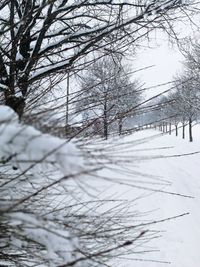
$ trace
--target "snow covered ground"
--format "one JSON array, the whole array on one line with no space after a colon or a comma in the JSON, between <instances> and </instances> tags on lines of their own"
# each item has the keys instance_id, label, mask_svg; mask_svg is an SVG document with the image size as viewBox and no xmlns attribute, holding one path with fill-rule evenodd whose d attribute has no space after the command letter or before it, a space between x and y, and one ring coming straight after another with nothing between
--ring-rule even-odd
<instances>
[{"instance_id":1,"label":"snow covered ground","mask_svg":"<svg viewBox=\"0 0 200 267\"><path fill-rule=\"evenodd\" d=\"M101 199L107 199L111 197L117 199L122 199L132 201L133 205L129 208L135 211L145 212L141 217L132 217L132 223L135 224L146 221L147 223L154 220L161 220L184 214L186 215L149 226L143 228L158 231L154 237L159 236L149 242L144 242L142 247L139 245L137 254L137 245L133 253L114 262L118 267L157 267L161 266L182 267L200 267L200 174L200 126L194 126L194 143L189 143L187 137L183 141L180 137L175 137L175 132L171 136L154 130L144 130L128 136L118 139L113 142L108 141L104 146L107 155L115 161L118 161L117 167L110 164L108 168L98 173L99 177L106 178L102 180L97 179L89 184L94 183L94 187L98 189L97 197ZM149 251L146 253L140 253L141 250ZM131 218L129 222L131 225Z\"/></svg>"},{"instance_id":2,"label":"snow covered ground","mask_svg":"<svg viewBox=\"0 0 200 267\"><path fill-rule=\"evenodd\" d=\"M18 178L18 170L26 171L30 164L38 158L38 164L31 167L33 174L17 182L6 172L8 177L13 184L1 189L6 201L10 204L7 191L11 192L11 205L13 196L19 197L23 192L25 201L29 199L29 189L34 181L34 190L39 191L47 189L37 200L30 202L35 212L34 216L41 215L40 204L51 203L48 207L61 221L63 215L56 212L70 204L66 218L69 218L69 223L75 224L78 233L82 235L83 230L91 231L92 236L86 249L88 253L95 253L93 235L96 239L96 245L105 252L108 247L115 256L120 246L120 252L124 252L123 256L116 257L108 262L108 266L127 267L158 267L162 266L183 267L200 267L200 245L200 217L199 213L200 201L200 182L199 173L200 143L200 125L194 126L194 143L189 143L187 135L185 140L181 140L181 134L176 138L174 132L170 135L153 130L143 130L130 135L119 137L110 137L106 142L101 139L82 140L77 149L75 143L70 143L48 135L43 135L30 126L26 127L19 124L17 118L4 106L2 115L0 144L2 149L0 153L4 169L7 158L12 166L12 171ZM70 247L69 259L75 247L71 247L71 241L65 244L60 241L54 241L47 243L47 250L51 252L47 257L52 266L56 266L49 255L55 260L54 252L64 252L62 258L67 262L65 250ZM38 237L45 228L46 222L37 220L35 224L31 218L30 234L38 241ZM20 215L20 225L29 222L31 217L23 217L16 212L15 216ZM58 168L65 175L71 174L75 178L71 179L58 175ZM15 236L11 239L13 247L21 249L21 245L15 241ZM50 224L53 228L61 230L59 225ZM16 231L16 241L22 237ZM75 246L83 245L83 243L76 241ZM44 216L51 211L44 209ZM31 160L24 160L27 154ZM69 232L70 240L77 240L72 237ZM51 166L56 166L56 172L51 172L55 169ZM71 223L69 214L73 214ZM73 170L79 171L75 176ZM20 206L21 200L15 204ZM83 167L88 172L82 172ZM68 234L68 228L63 230ZM49 177L47 170L51 170ZM56 260L60 261L60 254ZM54 185L49 189L49 184ZM73 218L79 218L76 222ZM60 233L54 231L54 235ZM49 234L45 242L49 240ZM23 132L23 136L18 134Z\"/></svg>"}]
</instances>

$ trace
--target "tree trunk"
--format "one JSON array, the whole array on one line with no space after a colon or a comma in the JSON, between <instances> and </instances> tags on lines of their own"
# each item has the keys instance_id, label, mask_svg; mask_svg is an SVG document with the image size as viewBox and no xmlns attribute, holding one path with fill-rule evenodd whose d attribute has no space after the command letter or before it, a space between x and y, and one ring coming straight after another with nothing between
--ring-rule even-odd
<instances>
[{"instance_id":1,"label":"tree trunk","mask_svg":"<svg viewBox=\"0 0 200 267\"><path fill-rule=\"evenodd\" d=\"M119 135L123 134L122 133L122 119L120 117L118 125L119 127Z\"/></svg>"},{"instance_id":2,"label":"tree trunk","mask_svg":"<svg viewBox=\"0 0 200 267\"><path fill-rule=\"evenodd\" d=\"M175 126L176 136L178 136L178 125L176 124Z\"/></svg>"},{"instance_id":3,"label":"tree trunk","mask_svg":"<svg viewBox=\"0 0 200 267\"><path fill-rule=\"evenodd\" d=\"M20 120L22 116L24 111L25 105L25 99L23 97L9 96L7 99L6 97L5 104L10 107L18 114Z\"/></svg>"},{"instance_id":4,"label":"tree trunk","mask_svg":"<svg viewBox=\"0 0 200 267\"><path fill-rule=\"evenodd\" d=\"M172 126L171 128L171 123L169 123L169 135L171 135L171 130Z\"/></svg>"},{"instance_id":5,"label":"tree trunk","mask_svg":"<svg viewBox=\"0 0 200 267\"><path fill-rule=\"evenodd\" d=\"M108 128L107 113L107 103L105 100L104 107L104 121L103 119L104 123L104 136L106 140L108 137Z\"/></svg>"},{"instance_id":6,"label":"tree trunk","mask_svg":"<svg viewBox=\"0 0 200 267\"><path fill-rule=\"evenodd\" d=\"M27 94L28 86L28 78L29 77L25 76L24 77L20 79L18 84L19 86L18 90L21 90L17 93L21 95L17 96L16 97L16 92L14 87L10 90L6 90L5 95L4 93L5 99L5 104L10 107L18 114L20 120L22 116L23 115L26 103L25 100Z\"/></svg>"},{"instance_id":7,"label":"tree trunk","mask_svg":"<svg viewBox=\"0 0 200 267\"><path fill-rule=\"evenodd\" d=\"M165 131L167 134L168 128L168 124L166 122L165 127Z\"/></svg>"},{"instance_id":8,"label":"tree trunk","mask_svg":"<svg viewBox=\"0 0 200 267\"><path fill-rule=\"evenodd\" d=\"M189 118L189 141L192 142L193 142L192 129L192 120L193 119Z\"/></svg>"},{"instance_id":9,"label":"tree trunk","mask_svg":"<svg viewBox=\"0 0 200 267\"><path fill-rule=\"evenodd\" d=\"M185 139L185 123L183 121L182 126L182 138Z\"/></svg>"}]
</instances>

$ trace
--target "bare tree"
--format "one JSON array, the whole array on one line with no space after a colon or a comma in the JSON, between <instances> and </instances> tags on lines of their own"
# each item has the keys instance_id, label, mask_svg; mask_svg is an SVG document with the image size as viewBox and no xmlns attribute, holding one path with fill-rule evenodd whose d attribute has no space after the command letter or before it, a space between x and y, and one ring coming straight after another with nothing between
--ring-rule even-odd
<instances>
[{"instance_id":1,"label":"bare tree","mask_svg":"<svg viewBox=\"0 0 200 267\"><path fill-rule=\"evenodd\" d=\"M46 79L46 88L50 79L54 74L62 75L63 71L68 72L71 68L80 69L85 65L85 57L93 51L99 49L106 51L125 51L130 43L134 43L156 28L167 27L170 20L166 23L166 16L172 17L175 9L184 7L186 4L179 0L140 1L136 0L131 2L111 1L87 1L83 0L73 3L63 0L55 0L51 1L45 0L2 0L0 6L0 39L1 43L0 50L0 82L1 88L4 92L5 104L11 107L22 117L27 97L34 88L40 91L37 87L37 83L42 79Z\"/></svg>"},{"instance_id":2,"label":"bare tree","mask_svg":"<svg viewBox=\"0 0 200 267\"><path fill-rule=\"evenodd\" d=\"M89 122L97 120L100 125L104 124L103 125L103 135L107 140L109 129L113 128L117 121L119 136L122 132L123 121L126 117L124 114L135 105L137 104L140 98L140 94L137 90L139 87L139 83L135 80L134 82L130 82L128 69L123 66L120 59L109 56L106 56L95 62L85 71L81 79L81 90L78 94L78 99L76 102L76 106L77 112L83 114L83 119Z\"/></svg>"}]
</instances>

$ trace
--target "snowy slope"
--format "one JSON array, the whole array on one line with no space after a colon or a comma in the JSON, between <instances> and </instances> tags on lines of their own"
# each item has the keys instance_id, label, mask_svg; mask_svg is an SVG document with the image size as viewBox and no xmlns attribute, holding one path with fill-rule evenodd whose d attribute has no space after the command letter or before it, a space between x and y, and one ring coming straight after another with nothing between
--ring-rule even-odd
<instances>
[{"instance_id":1,"label":"snowy slope","mask_svg":"<svg viewBox=\"0 0 200 267\"><path fill-rule=\"evenodd\" d=\"M165 218L176 215L189 212L189 215L178 219L167 222L159 226L160 229L167 230L163 235L159 242L159 247L162 252L155 257L163 261L171 262L170 266L177 267L190 267L188 266L196 267L200 266L200 230L199 226L200 222L200 215L199 211L200 201L200 168L199 164L200 154L198 154L200 150L200 143L197 141L191 144L186 141L178 139L174 137L165 136L158 138L144 145L148 148L159 146L166 147L174 146L168 150L163 150L161 154L166 155L170 157L158 159L140 163L140 168L149 173L157 175L170 182L171 186L164 190L194 197L195 198L187 198L158 193L153 195L146 200L145 206L149 205L155 207L159 205L160 209L157 213L157 217ZM197 154L178 157L182 154L193 153L193 152ZM147 266L161 266L157 263L150 264ZM145 133L150 135L150 132Z\"/></svg>"},{"instance_id":2,"label":"snowy slope","mask_svg":"<svg viewBox=\"0 0 200 267\"><path fill-rule=\"evenodd\" d=\"M109 177L113 182L107 180L109 179L95 181L95 186L99 188L99 193L98 197L107 199L111 197L117 199L124 199L131 200L133 204L131 208L133 212L136 210L142 212L147 212L145 216L141 215L142 222L148 222L154 220L160 220L179 215L187 214L184 216L149 226L143 228L157 231L155 237L151 242L144 243L142 247L139 245L137 254L137 246L135 247L134 252L121 259L111 263L111 266L136 267L156 267L160 266L183 267L200 267L200 261L200 174L200 129L197 125L194 130L195 141L191 143L174 135L164 135L157 131L153 130L147 130L141 131L127 137L117 140L112 144L108 141L105 154L112 158L119 161L117 168L109 163L110 169L106 169L100 172L98 176L105 177ZM133 216L132 221L133 224L138 224L141 219ZM146 250L148 253L140 253L141 250ZM131 218L128 223L131 224ZM134 263L131 259L135 259Z\"/></svg>"}]
</instances>

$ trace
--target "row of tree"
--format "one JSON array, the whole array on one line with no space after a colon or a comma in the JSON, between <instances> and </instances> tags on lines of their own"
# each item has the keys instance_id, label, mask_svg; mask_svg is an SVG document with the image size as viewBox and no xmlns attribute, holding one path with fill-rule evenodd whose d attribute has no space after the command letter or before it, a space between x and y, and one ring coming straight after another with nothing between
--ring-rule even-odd
<instances>
[{"instance_id":1,"label":"row of tree","mask_svg":"<svg viewBox=\"0 0 200 267\"><path fill-rule=\"evenodd\" d=\"M198 72L189 64L192 62L188 62L183 73L178 75L174 78L173 85L170 91L167 96L162 98L162 100L158 103L159 109L159 116L158 116L161 120L159 124L163 131L168 132L171 134L172 130L172 124L174 127L176 136L178 136L178 131L180 127L182 130L182 138L185 139L185 131L187 124L189 131L189 141L191 142L193 141L192 128L194 122L198 122L200 112L200 78ZM198 56L196 54L195 58Z\"/></svg>"}]
</instances>

